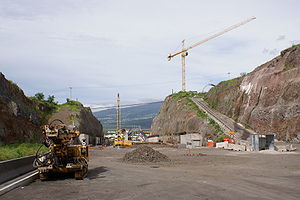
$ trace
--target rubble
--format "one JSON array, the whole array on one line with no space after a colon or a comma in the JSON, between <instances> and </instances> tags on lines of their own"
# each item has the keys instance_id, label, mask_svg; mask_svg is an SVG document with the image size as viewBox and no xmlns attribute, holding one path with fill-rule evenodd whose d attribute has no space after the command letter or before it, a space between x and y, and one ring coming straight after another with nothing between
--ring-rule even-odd
<instances>
[{"instance_id":1,"label":"rubble","mask_svg":"<svg viewBox=\"0 0 300 200\"><path fill-rule=\"evenodd\" d=\"M146 146L142 145L144 146L139 146L134 150L125 154L123 158L124 163L125 162L140 163L149 163L163 162L167 162L171 160L165 155L159 152L148 146Z\"/></svg>"}]
</instances>

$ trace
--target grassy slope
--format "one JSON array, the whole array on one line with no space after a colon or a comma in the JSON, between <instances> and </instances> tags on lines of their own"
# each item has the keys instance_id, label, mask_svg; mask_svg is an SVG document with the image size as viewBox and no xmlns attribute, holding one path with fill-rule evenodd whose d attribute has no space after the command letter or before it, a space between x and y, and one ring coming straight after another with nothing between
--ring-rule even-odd
<instances>
[{"instance_id":1,"label":"grassy slope","mask_svg":"<svg viewBox=\"0 0 300 200\"><path fill-rule=\"evenodd\" d=\"M0 161L18 158L31 155L35 155L37 150L43 144L27 143L23 143L19 144L13 144L0 146ZM37 108L31 108L43 116L44 120L43 119L43 123L46 123L53 113L57 112L63 107L67 107L69 108L73 111L79 111L81 108L81 103L76 101L70 101L66 103L60 105L55 103L50 103L46 101L39 101L35 99L32 99L38 103L43 103L50 107L52 111L48 112L44 112L40 110ZM48 150L49 149L44 146L42 146L40 150L40 152L47 152Z\"/></svg>"},{"instance_id":2,"label":"grassy slope","mask_svg":"<svg viewBox=\"0 0 300 200\"><path fill-rule=\"evenodd\" d=\"M35 155L38 149L42 144L24 143L20 144L13 144L0 146L0 161L14 159L14 158L18 158L26 156ZM47 152L48 150L48 148L44 146L42 146L39 152Z\"/></svg>"},{"instance_id":3,"label":"grassy slope","mask_svg":"<svg viewBox=\"0 0 300 200\"><path fill-rule=\"evenodd\" d=\"M214 128L216 134L222 132L221 127L212 119L208 117L206 113L205 113L201 110L199 108L190 98L192 97L196 97L200 98L201 97L203 98L205 94L205 93L188 92L184 92L180 91L182 92L175 93L169 96L177 100L181 99L185 99L185 101L187 109L191 110L195 110L197 112L197 116L203 119L206 119L210 125Z\"/></svg>"}]
</instances>

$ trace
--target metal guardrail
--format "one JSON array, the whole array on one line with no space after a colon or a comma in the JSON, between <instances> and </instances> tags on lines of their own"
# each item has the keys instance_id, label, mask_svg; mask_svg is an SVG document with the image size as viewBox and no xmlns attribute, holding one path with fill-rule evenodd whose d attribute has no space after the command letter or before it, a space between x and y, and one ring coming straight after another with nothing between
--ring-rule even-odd
<instances>
[{"instance_id":1,"label":"metal guardrail","mask_svg":"<svg viewBox=\"0 0 300 200\"><path fill-rule=\"evenodd\" d=\"M0 164L0 184L1 184L15 178L24 174L30 171L34 170L32 164L34 160L35 156L26 156L28 157L24 157L10 160L6 161L1 161Z\"/></svg>"},{"instance_id":2,"label":"metal guardrail","mask_svg":"<svg viewBox=\"0 0 300 200\"><path fill-rule=\"evenodd\" d=\"M29 172L16 178L6 182L2 184L0 184L0 196L18 187L27 185L28 184L34 181L38 176L38 171L36 170Z\"/></svg>"}]
</instances>

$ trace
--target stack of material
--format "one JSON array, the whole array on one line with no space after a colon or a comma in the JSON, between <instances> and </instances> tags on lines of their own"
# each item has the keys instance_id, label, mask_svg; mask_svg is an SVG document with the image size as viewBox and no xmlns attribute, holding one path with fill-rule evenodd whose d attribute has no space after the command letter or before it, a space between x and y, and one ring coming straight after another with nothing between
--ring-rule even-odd
<instances>
[{"instance_id":1,"label":"stack of material","mask_svg":"<svg viewBox=\"0 0 300 200\"><path fill-rule=\"evenodd\" d=\"M163 162L167 162L171 160L165 155L155 150L148 146L139 146L134 150L125 154L124 158L123 156L123 160L124 162L143 163L149 163Z\"/></svg>"}]
</instances>

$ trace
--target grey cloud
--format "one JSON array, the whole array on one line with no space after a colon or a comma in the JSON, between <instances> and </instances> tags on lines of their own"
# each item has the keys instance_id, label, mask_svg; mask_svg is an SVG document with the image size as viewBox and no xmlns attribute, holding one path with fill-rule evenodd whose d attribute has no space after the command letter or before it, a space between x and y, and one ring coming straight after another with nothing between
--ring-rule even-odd
<instances>
[{"instance_id":1,"label":"grey cloud","mask_svg":"<svg viewBox=\"0 0 300 200\"><path fill-rule=\"evenodd\" d=\"M264 48L262 52L264 54L272 55L273 56L278 54L279 52L279 50L275 48L274 49L270 49Z\"/></svg>"},{"instance_id":2,"label":"grey cloud","mask_svg":"<svg viewBox=\"0 0 300 200\"><path fill-rule=\"evenodd\" d=\"M268 49L264 48L262 52L264 54L266 54L270 51Z\"/></svg>"},{"instance_id":3,"label":"grey cloud","mask_svg":"<svg viewBox=\"0 0 300 200\"><path fill-rule=\"evenodd\" d=\"M99 41L104 42L113 42L108 38L97 36L95 36L87 34L73 34L68 36L66 35L53 35L47 36L48 39L59 40L70 41L74 41L91 42Z\"/></svg>"},{"instance_id":4,"label":"grey cloud","mask_svg":"<svg viewBox=\"0 0 300 200\"><path fill-rule=\"evenodd\" d=\"M242 3L224 3L220 9L215 7L216 1L189 1L189 5L184 2L164 1L155 0L151 1L128 0L124 1L86 0L0 0L0 23L6 30L0 30L0 69L11 79L21 84L27 94L32 95L36 92L43 92L47 95L54 94L58 100L64 101L68 95L68 87L73 86L73 96L86 103L114 102L116 93L121 92L122 101L143 102L163 98L171 93L172 89L179 91L181 87L181 72L180 57L174 58L171 62L167 61L166 56L180 45L180 41L187 36L208 32L222 26L226 27L241 20L239 16L244 16L256 12L258 19L234 31L191 50L190 55L187 59L187 86L189 90L200 90L209 82L217 83L228 78L227 72L231 71L231 78L243 71L247 72L266 61L279 50L292 45L286 37L281 43L274 40L274 32L276 37L282 33L277 30L285 30L285 34L292 38L298 38L300 17L295 17L289 21L293 15L300 15L294 11L298 7L286 2L276 4L260 3L251 3L254 9L250 9ZM280 9L282 16L278 20L276 26L267 26L279 15L276 9ZM263 8L271 7L274 12L265 13ZM220 15L212 15L212 10L216 11ZM289 8L282 10L280 5L284 5ZM286 23L294 29L286 29ZM196 37L195 42L204 38ZM261 49L263 53L256 52ZM234 16L229 13L234 11Z\"/></svg>"},{"instance_id":5,"label":"grey cloud","mask_svg":"<svg viewBox=\"0 0 300 200\"><path fill-rule=\"evenodd\" d=\"M269 53L271 55L277 55L279 51L279 50L275 48L275 49L270 50Z\"/></svg>"},{"instance_id":6,"label":"grey cloud","mask_svg":"<svg viewBox=\"0 0 300 200\"><path fill-rule=\"evenodd\" d=\"M284 35L279 35L277 39L276 40L278 41L285 40L286 36Z\"/></svg>"},{"instance_id":7,"label":"grey cloud","mask_svg":"<svg viewBox=\"0 0 300 200\"><path fill-rule=\"evenodd\" d=\"M9 18L17 20L33 20L37 17L46 16L57 15L60 13L64 14L64 13L72 10L76 10L80 9L84 10L85 6L94 6L90 4L97 1L85 0L1 0L0 7L0 16L4 18Z\"/></svg>"}]
</instances>

